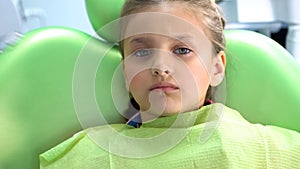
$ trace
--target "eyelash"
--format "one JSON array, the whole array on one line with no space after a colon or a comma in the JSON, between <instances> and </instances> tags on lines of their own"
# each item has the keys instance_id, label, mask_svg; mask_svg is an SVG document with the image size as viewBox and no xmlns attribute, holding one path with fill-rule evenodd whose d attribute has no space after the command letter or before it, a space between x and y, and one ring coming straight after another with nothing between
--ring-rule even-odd
<instances>
[{"instance_id":1,"label":"eyelash","mask_svg":"<svg viewBox=\"0 0 300 169\"><path fill-rule=\"evenodd\" d=\"M193 51L191 49L183 47L178 47L180 48L176 48L173 52L174 54L179 55L187 55L191 53ZM183 50L185 51L182 51Z\"/></svg>"},{"instance_id":2,"label":"eyelash","mask_svg":"<svg viewBox=\"0 0 300 169\"><path fill-rule=\"evenodd\" d=\"M147 56L152 54L152 53L151 49L140 49L136 51L132 54L137 57L142 57ZM144 53L141 53L142 52ZM148 53L145 53L146 52Z\"/></svg>"},{"instance_id":3,"label":"eyelash","mask_svg":"<svg viewBox=\"0 0 300 169\"><path fill-rule=\"evenodd\" d=\"M143 57L148 56L153 54L153 51L150 49L140 49L136 51L133 54L134 56L139 57ZM192 51L191 49L182 47L178 47L180 48L177 48L174 50L173 51L174 54L184 56L182 55L187 55L191 53ZM185 51L182 51L183 50Z\"/></svg>"}]
</instances>

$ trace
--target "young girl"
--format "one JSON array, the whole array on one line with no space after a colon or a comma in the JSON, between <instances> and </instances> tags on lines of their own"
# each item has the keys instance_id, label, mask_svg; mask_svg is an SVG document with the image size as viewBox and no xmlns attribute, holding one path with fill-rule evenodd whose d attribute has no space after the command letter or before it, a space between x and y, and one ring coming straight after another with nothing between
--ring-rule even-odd
<instances>
[{"instance_id":1,"label":"young girl","mask_svg":"<svg viewBox=\"0 0 300 169\"><path fill-rule=\"evenodd\" d=\"M213 103L214 90L223 80L226 66L224 30L225 23L217 5L210 0L126 0L121 15L121 27L120 51L123 56L123 71L127 89L132 96L132 101L138 110L125 124L106 125L84 130L60 145L41 155L41 168L173 168L300 168L300 135L296 132L272 126L264 126L247 122L239 113L219 103Z\"/></svg>"}]
</instances>

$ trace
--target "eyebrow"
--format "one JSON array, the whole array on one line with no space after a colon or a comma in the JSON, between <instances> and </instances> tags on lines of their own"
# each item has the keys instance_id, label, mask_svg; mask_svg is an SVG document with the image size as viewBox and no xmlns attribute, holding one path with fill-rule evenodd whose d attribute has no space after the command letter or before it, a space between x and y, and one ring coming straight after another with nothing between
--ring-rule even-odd
<instances>
[{"instance_id":1,"label":"eyebrow","mask_svg":"<svg viewBox=\"0 0 300 169\"><path fill-rule=\"evenodd\" d=\"M175 35L173 36L175 40L176 39L180 41L182 41L186 39L189 40L194 39L194 37L190 35L186 34L182 34L178 35Z\"/></svg>"},{"instance_id":2,"label":"eyebrow","mask_svg":"<svg viewBox=\"0 0 300 169\"><path fill-rule=\"evenodd\" d=\"M188 42L194 39L194 37L190 35L186 34L180 34L178 35L172 35L167 37L174 39L175 39L179 41L185 42L188 41ZM152 41L151 38L147 37L134 37L136 38L132 38L129 42L132 44L133 43L139 43L143 44L148 43Z\"/></svg>"},{"instance_id":3,"label":"eyebrow","mask_svg":"<svg viewBox=\"0 0 300 169\"><path fill-rule=\"evenodd\" d=\"M135 43L139 43L143 44L147 43L148 40L149 42L149 38L141 37L136 37L134 38L129 41L131 43L129 44Z\"/></svg>"}]
</instances>

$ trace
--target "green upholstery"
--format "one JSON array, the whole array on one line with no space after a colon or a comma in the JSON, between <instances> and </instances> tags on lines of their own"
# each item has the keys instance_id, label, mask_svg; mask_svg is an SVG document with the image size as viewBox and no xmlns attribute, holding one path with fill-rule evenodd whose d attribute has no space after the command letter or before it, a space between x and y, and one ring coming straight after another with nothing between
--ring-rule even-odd
<instances>
[{"instance_id":1,"label":"green upholstery","mask_svg":"<svg viewBox=\"0 0 300 169\"><path fill-rule=\"evenodd\" d=\"M94 29L98 34L98 35L106 40L110 41L114 41L115 39L114 35L111 34L103 29L104 26L119 18L120 12L125 0L85 0L86 4L86 7L89 19Z\"/></svg>"},{"instance_id":2,"label":"green upholstery","mask_svg":"<svg viewBox=\"0 0 300 169\"><path fill-rule=\"evenodd\" d=\"M38 155L66 139L82 129L77 117L73 100L77 98L72 93L78 85L80 88L85 83L73 83L75 69L78 58L84 56L89 63L99 59L100 54L104 52L109 46L100 41L96 40L87 34L72 29L62 28L43 28L26 34L18 44L8 47L0 56L0 134L1 138L0 147L1 151L0 156L0 169L14 169L18 168L27 169L38 168ZM110 88L109 84L115 68L120 62L121 58L116 48L113 48L108 55L114 55L111 58L102 60L97 76L94 80L95 85L99 87L96 90L101 97L96 96L102 112L114 112L113 108L113 102L109 98ZM109 123L123 122L123 118L116 113L111 113L104 116ZM92 119L86 119L83 126L88 127L84 124L99 125ZM84 53L82 49L86 49L90 53Z\"/></svg>"},{"instance_id":3,"label":"green upholstery","mask_svg":"<svg viewBox=\"0 0 300 169\"><path fill-rule=\"evenodd\" d=\"M58 144L83 128L108 123L121 123L125 121L115 108L111 95L112 90L124 90L123 85L120 80L116 88L111 88L111 81L116 69L121 61L121 57L116 47L111 48L112 46L77 30L66 28L51 27L36 30L28 33L16 44L7 48L0 55L0 133L1 140L0 149L0 169L33 169L38 168L38 155L43 152ZM297 121L300 117L300 66L296 64L288 53L280 46L272 40L257 33L246 31L226 31L228 64L227 69L227 95L226 104L240 111L249 121L276 125L300 131L300 125ZM112 10L114 16L97 25L94 21L97 19L101 22L103 10L97 10L98 6L110 11L109 5L104 8L101 3L106 3L119 9L123 1L115 0L87 0L87 9L95 30L115 17L119 10ZM105 121L94 118L90 113L96 113L100 112L104 113ZM88 112L85 119L84 115L84 111ZM95 99L97 104L92 104Z\"/></svg>"},{"instance_id":4,"label":"green upholstery","mask_svg":"<svg viewBox=\"0 0 300 169\"><path fill-rule=\"evenodd\" d=\"M263 35L254 32L242 30L233 30L229 31L226 31L227 49L226 53L227 55L226 81L227 93L226 105L237 110L249 121L255 123L269 124L300 131L300 125L299 121L300 117L300 67L286 50L273 40Z\"/></svg>"}]
</instances>

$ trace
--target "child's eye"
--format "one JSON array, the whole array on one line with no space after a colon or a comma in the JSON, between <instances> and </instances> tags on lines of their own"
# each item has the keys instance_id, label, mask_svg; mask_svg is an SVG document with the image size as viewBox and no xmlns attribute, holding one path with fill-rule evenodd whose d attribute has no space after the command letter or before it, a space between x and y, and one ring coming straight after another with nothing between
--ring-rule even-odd
<instances>
[{"instance_id":1,"label":"child's eye","mask_svg":"<svg viewBox=\"0 0 300 169\"><path fill-rule=\"evenodd\" d=\"M134 56L138 57L142 57L151 55L152 53L153 52L149 49L142 49L138 50L134 52Z\"/></svg>"},{"instance_id":2,"label":"child's eye","mask_svg":"<svg viewBox=\"0 0 300 169\"><path fill-rule=\"evenodd\" d=\"M178 48L174 50L174 53L180 55L186 55L190 53L192 51L190 49L186 48Z\"/></svg>"}]
</instances>

